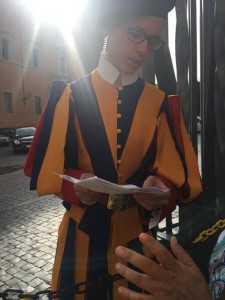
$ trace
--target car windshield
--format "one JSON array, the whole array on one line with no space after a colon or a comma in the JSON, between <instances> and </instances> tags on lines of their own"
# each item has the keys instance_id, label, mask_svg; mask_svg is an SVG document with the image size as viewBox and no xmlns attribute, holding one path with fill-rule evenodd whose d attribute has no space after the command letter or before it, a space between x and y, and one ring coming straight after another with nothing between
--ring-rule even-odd
<instances>
[{"instance_id":1,"label":"car windshield","mask_svg":"<svg viewBox=\"0 0 225 300\"><path fill-rule=\"evenodd\" d=\"M35 132L35 128L31 127L27 128L20 128L16 130L16 136L33 136Z\"/></svg>"}]
</instances>

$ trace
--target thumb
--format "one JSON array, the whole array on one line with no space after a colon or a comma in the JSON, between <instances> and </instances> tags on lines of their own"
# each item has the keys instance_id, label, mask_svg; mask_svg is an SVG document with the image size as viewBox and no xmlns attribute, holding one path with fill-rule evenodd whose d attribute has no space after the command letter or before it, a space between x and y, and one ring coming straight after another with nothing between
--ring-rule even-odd
<instances>
[{"instance_id":1,"label":"thumb","mask_svg":"<svg viewBox=\"0 0 225 300\"><path fill-rule=\"evenodd\" d=\"M196 264L195 263L189 255L178 242L176 238L176 237L173 236L170 241L171 249L174 255L175 255L177 259L185 265L193 268L197 268Z\"/></svg>"},{"instance_id":2,"label":"thumb","mask_svg":"<svg viewBox=\"0 0 225 300\"><path fill-rule=\"evenodd\" d=\"M89 178L94 177L94 174L88 173L82 173L81 177L80 178L81 180Z\"/></svg>"}]
</instances>

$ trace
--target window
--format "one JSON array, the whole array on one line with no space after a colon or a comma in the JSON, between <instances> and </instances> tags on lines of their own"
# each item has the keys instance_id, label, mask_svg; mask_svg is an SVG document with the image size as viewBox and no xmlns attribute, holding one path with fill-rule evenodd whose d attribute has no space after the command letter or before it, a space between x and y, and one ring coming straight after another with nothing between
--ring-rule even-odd
<instances>
[{"instance_id":1,"label":"window","mask_svg":"<svg viewBox=\"0 0 225 300\"><path fill-rule=\"evenodd\" d=\"M58 50L58 61L59 73L60 77L65 76L67 76L67 59L65 49L61 47L59 47Z\"/></svg>"},{"instance_id":2,"label":"window","mask_svg":"<svg viewBox=\"0 0 225 300\"><path fill-rule=\"evenodd\" d=\"M13 94L9 92L4 92L4 109L5 113L8 113L12 114L13 112Z\"/></svg>"},{"instance_id":3,"label":"window","mask_svg":"<svg viewBox=\"0 0 225 300\"><path fill-rule=\"evenodd\" d=\"M30 59L29 64L29 65L37 68L41 66L41 56L39 47L35 46L31 51Z\"/></svg>"},{"instance_id":4,"label":"window","mask_svg":"<svg viewBox=\"0 0 225 300\"><path fill-rule=\"evenodd\" d=\"M10 40L6 39L2 39L2 58L5 59L10 59Z\"/></svg>"},{"instance_id":5,"label":"window","mask_svg":"<svg viewBox=\"0 0 225 300\"><path fill-rule=\"evenodd\" d=\"M34 96L35 111L35 114L40 115L42 111L42 101L41 97L37 96Z\"/></svg>"},{"instance_id":6,"label":"window","mask_svg":"<svg viewBox=\"0 0 225 300\"><path fill-rule=\"evenodd\" d=\"M14 60L14 50L13 41L11 35L9 33L1 32L0 33L0 57L1 59L10 60Z\"/></svg>"},{"instance_id":7,"label":"window","mask_svg":"<svg viewBox=\"0 0 225 300\"><path fill-rule=\"evenodd\" d=\"M65 75L67 74L66 61L66 57L61 56L60 58L59 56L59 74L61 75Z\"/></svg>"}]
</instances>

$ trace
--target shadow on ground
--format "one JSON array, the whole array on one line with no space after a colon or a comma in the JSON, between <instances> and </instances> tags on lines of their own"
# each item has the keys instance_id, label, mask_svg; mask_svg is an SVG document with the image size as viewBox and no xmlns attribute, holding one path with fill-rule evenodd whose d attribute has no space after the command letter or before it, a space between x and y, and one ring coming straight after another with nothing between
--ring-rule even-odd
<instances>
[{"instance_id":1,"label":"shadow on ground","mask_svg":"<svg viewBox=\"0 0 225 300\"><path fill-rule=\"evenodd\" d=\"M0 166L0 175L8 174L14 172L18 170L21 170L22 168L22 167L18 165L13 165L15 166Z\"/></svg>"}]
</instances>

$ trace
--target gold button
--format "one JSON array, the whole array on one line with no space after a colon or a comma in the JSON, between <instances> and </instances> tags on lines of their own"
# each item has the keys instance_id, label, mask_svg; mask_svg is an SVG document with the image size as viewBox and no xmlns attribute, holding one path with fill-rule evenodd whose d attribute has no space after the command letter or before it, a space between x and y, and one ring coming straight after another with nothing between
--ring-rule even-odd
<instances>
[{"instance_id":1,"label":"gold button","mask_svg":"<svg viewBox=\"0 0 225 300\"><path fill-rule=\"evenodd\" d=\"M121 133L121 129L117 129L117 133Z\"/></svg>"},{"instance_id":2,"label":"gold button","mask_svg":"<svg viewBox=\"0 0 225 300\"><path fill-rule=\"evenodd\" d=\"M121 114L117 114L117 118L121 119L120 118L123 116Z\"/></svg>"},{"instance_id":3,"label":"gold button","mask_svg":"<svg viewBox=\"0 0 225 300\"><path fill-rule=\"evenodd\" d=\"M124 174L118 174L118 176L120 179L123 175Z\"/></svg>"},{"instance_id":4,"label":"gold button","mask_svg":"<svg viewBox=\"0 0 225 300\"><path fill-rule=\"evenodd\" d=\"M117 160L117 164L121 164L122 160Z\"/></svg>"},{"instance_id":5,"label":"gold button","mask_svg":"<svg viewBox=\"0 0 225 300\"><path fill-rule=\"evenodd\" d=\"M122 91L123 89L122 85L121 87L120 85L118 88L119 91Z\"/></svg>"},{"instance_id":6,"label":"gold button","mask_svg":"<svg viewBox=\"0 0 225 300\"><path fill-rule=\"evenodd\" d=\"M118 105L122 104L122 100L118 99L120 100L117 101Z\"/></svg>"},{"instance_id":7,"label":"gold button","mask_svg":"<svg viewBox=\"0 0 225 300\"><path fill-rule=\"evenodd\" d=\"M121 145L119 143L117 146L117 149L121 149Z\"/></svg>"}]
</instances>

